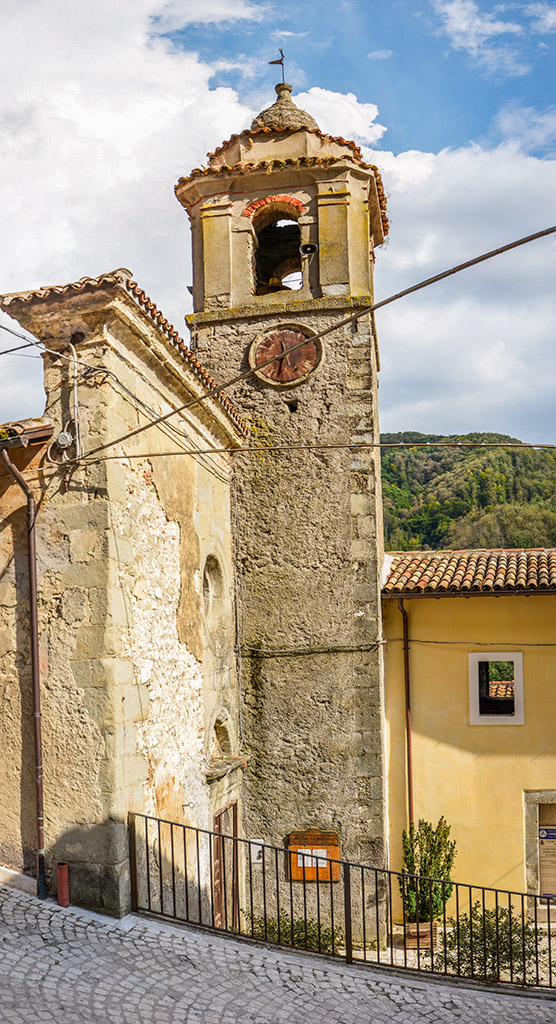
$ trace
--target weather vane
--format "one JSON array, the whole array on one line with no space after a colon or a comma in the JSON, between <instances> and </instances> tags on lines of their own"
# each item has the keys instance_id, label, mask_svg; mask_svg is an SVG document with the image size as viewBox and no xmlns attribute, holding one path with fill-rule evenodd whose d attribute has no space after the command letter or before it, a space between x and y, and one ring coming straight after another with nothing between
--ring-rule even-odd
<instances>
[{"instance_id":1,"label":"weather vane","mask_svg":"<svg viewBox=\"0 0 556 1024\"><path fill-rule=\"evenodd\" d=\"M281 55L280 59L267 62L272 65L281 65L282 69L282 83L285 83L284 55L283 51L280 47L279 51Z\"/></svg>"}]
</instances>

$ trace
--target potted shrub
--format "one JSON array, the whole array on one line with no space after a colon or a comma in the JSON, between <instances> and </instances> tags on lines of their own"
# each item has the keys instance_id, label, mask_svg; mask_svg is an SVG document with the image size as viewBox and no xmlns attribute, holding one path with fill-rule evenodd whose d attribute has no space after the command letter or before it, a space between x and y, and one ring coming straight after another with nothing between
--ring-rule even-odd
<instances>
[{"instance_id":1,"label":"potted shrub","mask_svg":"<svg viewBox=\"0 0 556 1024\"><path fill-rule=\"evenodd\" d=\"M451 874L456 853L454 840L450 840L450 827L442 817L436 826L421 818L417 826L411 821L408 831L402 831L402 871L398 881L403 903L405 938L408 948L429 947L434 943L437 919L442 916L445 904L452 894L453 886Z\"/></svg>"}]
</instances>

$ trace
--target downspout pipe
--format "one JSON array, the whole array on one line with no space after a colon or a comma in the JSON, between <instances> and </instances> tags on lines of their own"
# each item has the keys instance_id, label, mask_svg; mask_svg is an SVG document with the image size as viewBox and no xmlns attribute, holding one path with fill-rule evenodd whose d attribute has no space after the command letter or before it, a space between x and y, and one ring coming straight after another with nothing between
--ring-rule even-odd
<instances>
[{"instance_id":1,"label":"downspout pipe","mask_svg":"<svg viewBox=\"0 0 556 1024\"><path fill-rule=\"evenodd\" d=\"M34 769L36 816L37 854L37 896L42 899L46 898L45 847L44 830L42 742L41 708L38 631L38 605L35 534L36 505L33 492L20 472L10 459L6 448L0 448L0 458L8 471L13 477L25 495L27 500L28 567L30 603L31 661L35 764Z\"/></svg>"},{"instance_id":2,"label":"downspout pipe","mask_svg":"<svg viewBox=\"0 0 556 1024\"><path fill-rule=\"evenodd\" d=\"M398 598L398 607L402 616L403 630L403 653L404 675L405 703L406 735L407 767L407 796L409 823L414 821L413 765L412 740L411 705L410 667L409 652L409 638L408 615L402 598Z\"/></svg>"}]
</instances>

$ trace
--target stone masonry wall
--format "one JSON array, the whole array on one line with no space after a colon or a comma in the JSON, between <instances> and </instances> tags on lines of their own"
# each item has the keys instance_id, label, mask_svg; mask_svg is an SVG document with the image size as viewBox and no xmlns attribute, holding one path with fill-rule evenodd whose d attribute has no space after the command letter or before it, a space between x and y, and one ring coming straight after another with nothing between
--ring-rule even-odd
<instances>
[{"instance_id":1,"label":"stone masonry wall","mask_svg":"<svg viewBox=\"0 0 556 1024\"><path fill-rule=\"evenodd\" d=\"M379 580L382 546L379 457L373 449L357 452L346 450L255 453L233 456L234 480L238 510L237 566L241 598L245 746L250 758L244 785L244 833L280 844L290 831L315 826L338 830L344 856L379 865L384 859L383 690ZM352 328L343 328L325 339L323 360L316 371L299 386L279 390L251 376L229 392L251 425L250 445L346 442L378 439L375 347L367 317ZM218 379L224 380L247 368L249 345L260 332L287 321L319 331L337 322L345 312L304 309L304 313L227 322L198 328L197 339L202 357Z\"/></svg>"}]
</instances>

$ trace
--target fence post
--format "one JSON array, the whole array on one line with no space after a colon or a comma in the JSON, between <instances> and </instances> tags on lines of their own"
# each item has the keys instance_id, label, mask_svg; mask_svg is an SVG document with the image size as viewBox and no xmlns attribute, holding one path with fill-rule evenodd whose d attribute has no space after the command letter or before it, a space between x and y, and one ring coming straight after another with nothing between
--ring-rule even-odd
<instances>
[{"instance_id":1,"label":"fence post","mask_svg":"<svg viewBox=\"0 0 556 1024\"><path fill-rule=\"evenodd\" d=\"M131 894L131 905L133 913L138 911L138 892L137 869L136 832L135 815L130 811L128 815L129 837L130 878Z\"/></svg>"},{"instance_id":2,"label":"fence post","mask_svg":"<svg viewBox=\"0 0 556 1024\"><path fill-rule=\"evenodd\" d=\"M346 954L346 961L349 965L353 962L352 941L352 915L350 865L344 862L343 866L344 870L344 910L345 932Z\"/></svg>"}]
</instances>

